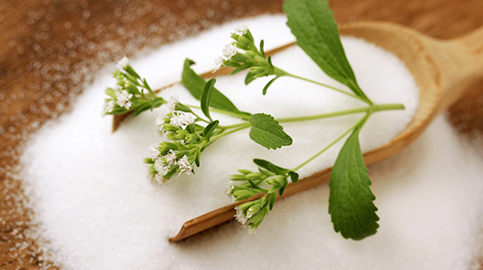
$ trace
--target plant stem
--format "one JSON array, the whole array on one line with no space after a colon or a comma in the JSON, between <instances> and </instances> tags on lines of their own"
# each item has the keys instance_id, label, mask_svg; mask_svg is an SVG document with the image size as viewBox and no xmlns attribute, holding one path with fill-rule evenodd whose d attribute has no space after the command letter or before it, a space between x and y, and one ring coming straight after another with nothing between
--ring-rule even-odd
<instances>
[{"instance_id":1,"label":"plant stem","mask_svg":"<svg viewBox=\"0 0 483 270\"><path fill-rule=\"evenodd\" d=\"M383 104L379 105L375 105L353 109L340 111L336 112L321 114L309 116L294 117L286 118L282 118L276 119L279 123L290 122L294 122L314 120L333 117L346 115L367 112L372 112L390 110L400 110L404 109L404 104Z\"/></svg>"},{"instance_id":2,"label":"plant stem","mask_svg":"<svg viewBox=\"0 0 483 270\"><path fill-rule=\"evenodd\" d=\"M375 105L359 108L330 113L320 114L316 115L295 117L274 119L280 123L297 122L313 120L321 119L339 116L361 113L371 113L380 111L395 110L400 110L404 109L404 104L375 104ZM226 126L221 128L230 130L221 134L212 137L212 140L215 140L224 136L249 127L252 125L248 122Z\"/></svg>"},{"instance_id":3,"label":"plant stem","mask_svg":"<svg viewBox=\"0 0 483 270\"><path fill-rule=\"evenodd\" d=\"M362 123L365 123L372 113L373 112L368 112L366 115L350 128L335 140L327 146L313 156L308 159L293 169L295 171L299 170L301 168L319 156L339 141L343 138L349 133Z\"/></svg>"},{"instance_id":4,"label":"plant stem","mask_svg":"<svg viewBox=\"0 0 483 270\"><path fill-rule=\"evenodd\" d=\"M222 113L223 114L232 116L246 120L250 119L249 118L249 116L241 114L231 112L223 110L212 108L210 108L210 111L218 113ZM184 104L186 106L190 108L199 109L201 110L201 107L192 105L188 105Z\"/></svg>"},{"instance_id":5,"label":"plant stem","mask_svg":"<svg viewBox=\"0 0 483 270\"><path fill-rule=\"evenodd\" d=\"M249 123L244 123L244 125L237 128L235 128L225 132L218 135L213 136L210 141L210 143L215 141L220 138L230 134L247 128L251 126L251 124Z\"/></svg>"},{"instance_id":6,"label":"plant stem","mask_svg":"<svg viewBox=\"0 0 483 270\"><path fill-rule=\"evenodd\" d=\"M243 122L245 123L241 123L227 126L219 126L220 128L225 129L231 129L236 128L238 127L247 125L249 123Z\"/></svg>"},{"instance_id":7,"label":"plant stem","mask_svg":"<svg viewBox=\"0 0 483 270\"><path fill-rule=\"evenodd\" d=\"M284 75L302 80L319 85L336 91L349 96L357 99L365 103L367 103L371 105L368 101L358 96L343 90L326 84L322 83L309 79L295 75L285 72L285 74Z\"/></svg>"}]
</instances>

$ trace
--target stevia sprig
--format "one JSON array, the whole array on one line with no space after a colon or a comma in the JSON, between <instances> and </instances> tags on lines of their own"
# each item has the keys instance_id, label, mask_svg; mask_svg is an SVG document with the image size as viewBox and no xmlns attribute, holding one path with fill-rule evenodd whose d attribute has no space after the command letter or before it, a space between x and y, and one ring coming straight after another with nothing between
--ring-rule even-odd
<instances>
[{"instance_id":1,"label":"stevia sprig","mask_svg":"<svg viewBox=\"0 0 483 270\"><path fill-rule=\"evenodd\" d=\"M108 97L105 100L104 114L108 115L122 114L133 111L135 116L147 110L156 108L166 103L164 99L160 97L157 97L144 78L141 78L131 65L129 63L129 59L125 56L117 63L117 69L113 72L113 76L116 80L114 87L109 87L105 90Z\"/></svg>"},{"instance_id":2,"label":"stevia sprig","mask_svg":"<svg viewBox=\"0 0 483 270\"><path fill-rule=\"evenodd\" d=\"M281 76L285 76L287 73L281 69L277 68L272 64L271 57L266 57L264 49L264 40L261 40L259 48L255 45L253 36L247 27L243 26L236 29L236 31L232 33L231 37L235 42L226 45L222 52L224 56L215 58L215 63L217 64L218 68L222 66L229 67L234 67L235 69L232 73L232 75L249 68L249 71L245 78L245 84L248 84L258 78L269 76L276 76L267 83L263 90L263 94L265 95L270 85Z\"/></svg>"},{"instance_id":3,"label":"stevia sprig","mask_svg":"<svg viewBox=\"0 0 483 270\"><path fill-rule=\"evenodd\" d=\"M274 76L263 89L263 95L273 82L283 76L291 77L316 84L337 91L366 103L367 107L317 115L276 119L271 115L264 113L251 114L238 110L230 100L214 87L214 79L207 82L191 69L192 61L186 58L183 69L182 83L194 97L200 101L200 106L184 105L175 97L167 101L156 96L147 83L132 69L127 58L123 58L119 63L118 68L113 74L117 81L116 87L107 89L106 114L116 114L132 111L136 114L168 103L170 114L157 119L158 127L170 140L151 146L151 157L145 160L150 166L151 173L156 181L163 183L176 174L192 174L194 166L200 166L200 155L203 150L218 139L243 129L250 128L250 139L270 150L292 144L292 138L285 133L280 123L305 121L358 113L365 113L364 117L336 139L293 169L282 168L264 160L257 159L253 161L259 166L258 171L241 170L230 178L238 185L232 185L228 193L237 201L248 199L254 196L260 196L255 200L237 206L237 219L253 231L257 229L274 205L277 196L281 196L290 181L294 183L298 181L298 170L315 159L344 138L348 137L339 153L331 173L330 186L329 211L336 232L340 232L343 237L359 240L376 233L378 226L377 209L373 202L375 198L370 189L371 183L363 159L359 141L359 133L372 114L380 111L405 109L402 104L374 104L360 88L350 65L345 55L333 15L326 0L285 0L284 9L288 19L288 25L297 39L297 43L318 66L329 76L347 86L348 91L288 73L273 65L270 57L266 57L263 40L256 46L251 32L245 27L238 28L232 35L233 43L227 45L223 51L223 57L217 59L218 66L234 67L234 73L249 69L244 82L248 84L259 77ZM217 120L213 120L210 112L218 112L240 118L243 122L230 126L221 126ZM191 108L201 109L205 117L197 115Z\"/></svg>"},{"instance_id":4,"label":"stevia sprig","mask_svg":"<svg viewBox=\"0 0 483 270\"><path fill-rule=\"evenodd\" d=\"M299 174L292 170L280 167L268 161L260 159L254 159L254 163L259 167L257 172L246 170L239 170L239 174L232 175L231 180L237 183L242 182L238 185L231 185L228 194L236 201L241 201L252 197L258 194L264 193L264 195L258 199L244 203L236 207L236 218L242 225L247 226L252 233L258 228L263 221L265 217L273 207L276 201L277 195L282 196L288 184L288 178L293 183L297 182L299 178Z\"/></svg>"}]
</instances>

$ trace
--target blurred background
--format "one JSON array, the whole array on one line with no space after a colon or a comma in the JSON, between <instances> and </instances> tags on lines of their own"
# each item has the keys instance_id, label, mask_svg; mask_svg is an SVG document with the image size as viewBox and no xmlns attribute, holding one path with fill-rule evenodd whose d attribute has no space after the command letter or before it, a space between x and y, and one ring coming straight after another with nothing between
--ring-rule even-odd
<instances>
[{"instance_id":1,"label":"blurred background","mask_svg":"<svg viewBox=\"0 0 483 270\"><path fill-rule=\"evenodd\" d=\"M16 179L14 170L23 142L46 121L68 111L71 103L83 90L83 86L93 79L97 71L106 64L117 60L124 55L133 56L143 50L148 50L199 32L210 27L231 20L267 13L281 13L282 0L145 0L141 1L101 0L69 1L65 0L0 0L0 190L13 190L18 196L22 194L20 179ZM483 0L390 0L331 0L330 4L339 23L373 20L385 21L404 25L436 38L448 39L457 37L483 26ZM30 240L30 245L22 248L16 246L15 239L27 229L29 210L15 201L13 194L2 193L0 200L0 269L37 269L50 263L42 261L41 255L32 248L37 244ZM446 113L454 127L464 136L477 140L483 135L483 85L474 89L450 109Z\"/></svg>"}]
</instances>

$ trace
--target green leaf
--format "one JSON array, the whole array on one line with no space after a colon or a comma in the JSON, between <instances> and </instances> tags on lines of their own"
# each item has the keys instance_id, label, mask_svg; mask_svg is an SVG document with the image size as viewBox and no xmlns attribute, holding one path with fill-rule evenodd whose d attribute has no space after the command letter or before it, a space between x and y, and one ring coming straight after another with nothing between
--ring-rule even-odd
<instances>
[{"instance_id":1,"label":"green leaf","mask_svg":"<svg viewBox=\"0 0 483 270\"><path fill-rule=\"evenodd\" d=\"M264 48L264 42L263 38L260 42L260 52L262 57L265 58L266 58Z\"/></svg>"},{"instance_id":2,"label":"green leaf","mask_svg":"<svg viewBox=\"0 0 483 270\"><path fill-rule=\"evenodd\" d=\"M266 160L260 159L253 159L254 163L260 167L265 169L278 175L284 175L290 171L289 169L283 168L276 165Z\"/></svg>"},{"instance_id":3,"label":"green leaf","mask_svg":"<svg viewBox=\"0 0 483 270\"><path fill-rule=\"evenodd\" d=\"M219 122L220 121L216 120L207 125L204 129L202 134L205 139L209 140L219 123Z\"/></svg>"},{"instance_id":4,"label":"green leaf","mask_svg":"<svg viewBox=\"0 0 483 270\"><path fill-rule=\"evenodd\" d=\"M193 71L190 66L194 63L191 59L185 59L184 66L182 74L182 83L192 95L194 97L199 100L201 99L203 88L205 84L205 80L200 76ZM211 107L229 112L235 113L247 116L248 114L244 112L239 111L231 101L219 91L214 87L212 94L210 105Z\"/></svg>"},{"instance_id":5,"label":"green leaf","mask_svg":"<svg viewBox=\"0 0 483 270\"><path fill-rule=\"evenodd\" d=\"M190 108L185 105L181 103L177 103L175 107L176 112L177 111L180 111L185 112L192 113L194 112Z\"/></svg>"},{"instance_id":6,"label":"green leaf","mask_svg":"<svg viewBox=\"0 0 483 270\"><path fill-rule=\"evenodd\" d=\"M283 127L270 115L261 113L250 115L249 121L252 126L249 135L252 140L268 149L275 149L280 148L283 146L287 146L292 144L292 138L287 134L283 131Z\"/></svg>"},{"instance_id":7,"label":"green leaf","mask_svg":"<svg viewBox=\"0 0 483 270\"><path fill-rule=\"evenodd\" d=\"M144 111L148 110L152 108L152 101L145 101L136 106L134 112L134 116L136 116L143 112Z\"/></svg>"},{"instance_id":8,"label":"green leaf","mask_svg":"<svg viewBox=\"0 0 483 270\"><path fill-rule=\"evenodd\" d=\"M360 240L376 233L379 226L377 222L379 218L376 213L377 209L373 202L376 199L370 189L371 182L368 175L364 162L359 142L359 134L360 126L357 126L349 137L340 151L331 173L330 184L329 211L336 232L340 232L344 238L350 238L356 240Z\"/></svg>"},{"instance_id":9,"label":"green leaf","mask_svg":"<svg viewBox=\"0 0 483 270\"><path fill-rule=\"evenodd\" d=\"M198 166L196 167L200 167L200 160L201 150L198 146L195 158L195 164Z\"/></svg>"},{"instance_id":10,"label":"green leaf","mask_svg":"<svg viewBox=\"0 0 483 270\"><path fill-rule=\"evenodd\" d=\"M269 87L270 87L273 82L279 78L279 76L277 76L275 77L268 82L263 89L262 92L263 95L266 95L267 92Z\"/></svg>"},{"instance_id":11,"label":"green leaf","mask_svg":"<svg viewBox=\"0 0 483 270\"><path fill-rule=\"evenodd\" d=\"M247 85L256 79L254 73L250 72L248 72L245 78L245 85Z\"/></svg>"},{"instance_id":12,"label":"green leaf","mask_svg":"<svg viewBox=\"0 0 483 270\"><path fill-rule=\"evenodd\" d=\"M204 114L212 121L212 119L210 115L209 107L214 87L214 85L216 81L217 80L213 78L206 82L202 91L201 100L201 108Z\"/></svg>"},{"instance_id":13,"label":"green leaf","mask_svg":"<svg viewBox=\"0 0 483 270\"><path fill-rule=\"evenodd\" d=\"M272 210L276 200L276 193L270 193L269 196L269 209Z\"/></svg>"},{"instance_id":14,"label":"green leaf","mask_svg":"<svg viewBox=\"0 0 483 270\"><path fill-rule=\"evenodd\" d=\"M299 174L294 171L290 171L288 172L292 182L294 183L298 182L299 178Z\"/></svg>"},{"instance_id":15,"label":"green leaf","mask_svg":"<svg viewBox=\"0 0 483 270\"><path fill-rule=\"evenodd\" d=\"M283 8L288 20L287 24L297 39L297 43L327 75L349 87L356 95L362 98L372 105L372 103L360 88L357 82L353 71L347 59L340 40L338 29L331 10L330 10L328 1L324 0L285 0Z\"/></svg>"}]
</instances>

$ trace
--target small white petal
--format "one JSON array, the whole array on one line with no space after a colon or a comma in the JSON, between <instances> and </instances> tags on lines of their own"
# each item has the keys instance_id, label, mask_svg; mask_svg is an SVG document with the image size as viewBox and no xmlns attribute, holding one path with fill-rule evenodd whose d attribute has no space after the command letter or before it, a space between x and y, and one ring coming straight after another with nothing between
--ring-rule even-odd
<instances>
[{"instance_id":1,"label":"small white petal","mask_svg":"<svg viewBox=\"0 0 483 270\"><path fill-rule=\"evenodd\" d=\"M223 63L224 59L220 56L218 56L214 58L214 60L216 67L213 71L213 73L214 73L220 69L223 65Z\"/></svg>"},{"instance_id":2,"label":"small white petal","mask_svg":"<svg viewBox=\"0 0 483 270\"><path fill-rule=\"evenodd\" d=\"M160 157L159 144L151 144L149 148L150 153L150 157L154 160L158 159Z\"/></svg>"},{"instance_id":3,"label":"small white petal","mask_svg":"<svg viewBox=\"0 0 483 270\"><path fill-rule=\"evenodd\" d=\"M194 122L196 118L192 115L187 113L181 112L174 112L173 115L170 120L170 123L177 126L182 128L183 130L187 128L186 127L194 123Z\"/></svg>"},{"instance_id":4,"label":"small white petal","mask_svg":"<svg viewBox=\"0 0 483 270\"><path fill-rule=\"evenodd\" d=\"M179 97L178 95L175 95L171 96L167 103L167 106L170 112L174 112L177 104L179 104Z\"/></svg>"},{"instance_id":5,"label":"small white petal","mask_svg":"<svg viewBox=\"0 0 483 270\"><path fill-rule=\"evenodd\" d=\"M157 172L160 173L164 171L165 171L165 167L163 162L162 159L159 158L155 160L155 162L154 167Z\"/></svg>"},{"instance_id":6,"label":"small white petal","mask_svg":"<svg viewBox=\"0 0 483 270\"><path fill-rule=\"evenodd\" d=\"M246 225L247 221L248 221L246 217L245 216L244 212L238 207L235 207L236 213L235 217L237 221L243 225Z\"/></svg>"},{"instance_id":7,"label":"small white petal","mask_svg":"<svg viewBox=\"0 0 483 270\"><path fill-rule=\"evenodd\" d=\"M127 109L131 108L132 102L129 100L134 96L125 90L123 90L123 91L116 94L117 103L118 105Z\"/></svg>"},{"instance_id":8,"label":"small white petal","mask_svg":"<svg viewBox=\"0 0 483 270\"><path fill-rule=\"evenodd\" d=\"M117 68L120 70L125 69L129 64L129 59L125 56L120 60L119 60L117 64Z\"/></svg>"},{"instance_id":9,"label":"small white petal","mask_svg":"<svg viewBox=\"0 0 483 270\"><path fill-rule=\"evenodd\" d=\"M179 175L180 174L184 172L185 172L189 175L193 174L192 173L192 166L193 165L189 164L188 157L185 155L177 161L176 163L179 167L180 171Z\"/></svg>"},{"instance_id":10,"label":"small white petal","mask_svg":"<svg viewBox=\"0 0 483 270\"><path fill-rule=\"evenodd\" d=\"M155 124L159 131L164 132L163 125L164 127L165 121L164 116L161 115L157 117L156 120Z\"/></svg>"},{"instance_id":11,"label":"small white petal","mask_svg":"<svg viewBox=\"0 0 483 270\"><path fill-rule=\"evenodd\" d=\"M235 28L235 34L239 35L243 35L244 34L248 31L248 27L245 25L241 25L243 26L239 26Z\"/></svg>"},{"instance_id":12,"label":"small white petal","mask_svg":"<svg viewBox=\"0 0 483 270\"><path fill-rule=\"evenodd\" d=\"M115 93L117 94L121 92L122 88L120 85L116 84L114 87Z\"/></svg>"},{"instance_id":13,"label":"small white petal","mask_svg":"<svg viewBox=\"0 0 483 270\"><path fill-rule=\"evenodd\" d=\"M167 182L166 178L164 177L165 173L163 174L156 174L153 179L158 183L158 184L163 185Z\"/></svg>"},{"instance_id":14,"label":"small white petal","mask_svg":"<svg viewBox=\"0 0 483 270\"><path fill-rule=\"evenodd\" d=\"M252 226L247 226L248 234L251 235L255 235L257 231L255 230L257 229L250 227Z\"/></svg>"},{"instance_id":15,"label":"small white petal","mask_svg":"<svg viewBox=\"0 0 483 270\"><path fill-rule=\"evenodd\" d=\"M224 49L222 51L223 56L225 60L228 60L235 55L238 51L238 49L236 45L232 44L226 44Z\"/></svg>"},{"instance_id":16,"label":"small white petal","mask_svg":"<svg viewBox=\"0 0 483 270\"><path fill-rule=\"evenodd\" d=\"M106 103L105 110L106 113L111 113L115 107L115 102L112 100L110 100L110 101Z\"/></svg>"},{"instance_id":17,"label":"small white petal","mask_svg":"<svg viewBox=\"0 0 483 270\"><path fill-rule=\"evenodd\" d=\"M176 152L172 150L169 150L169 151L164 157L166 161L166 162L168 165L172 165L176 164L177 159Z\"/></svg>"}]
</instances>

